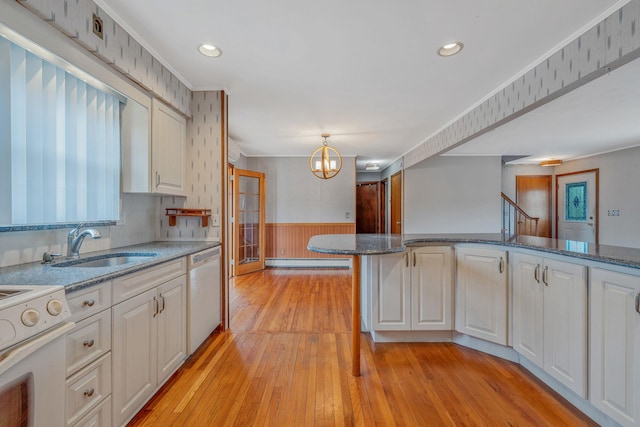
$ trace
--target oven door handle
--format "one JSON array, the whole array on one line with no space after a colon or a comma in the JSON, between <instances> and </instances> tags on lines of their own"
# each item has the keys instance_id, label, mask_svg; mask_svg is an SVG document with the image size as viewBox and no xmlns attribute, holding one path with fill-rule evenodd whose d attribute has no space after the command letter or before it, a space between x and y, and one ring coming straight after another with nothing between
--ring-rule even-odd
<instances>
[{"instance_id":1,"label":"oven door handle","mask_svg":"<svg viewBox=\"0 0 640 427\"><path fill-rule=\"evenodd\" d=\"M0 354L0 375L4 374L8 370L21 361L50 342L72 330L75 326L75 323L71 322L64 322L58 326L30 339L15 345L15 346Z\"/></svg>"}]
</instances>

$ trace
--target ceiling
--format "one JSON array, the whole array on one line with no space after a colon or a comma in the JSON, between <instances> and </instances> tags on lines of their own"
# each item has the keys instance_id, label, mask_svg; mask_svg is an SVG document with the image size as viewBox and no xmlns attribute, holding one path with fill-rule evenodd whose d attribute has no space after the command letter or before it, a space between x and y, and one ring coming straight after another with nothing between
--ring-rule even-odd
<instances>
[{"instance_id":1,"label":"ceiling","mask_svg":"<svg viewBox=\"0 0 640 427\"><path fill-rule=\"evenodd\" d=\"M330 133L329 143L346 156L357 156L358 170L367 162L379 162L383 167L421 143L505 84L628 1L624 0L538 0L534 2L522 0L408 0L400 2L385 0L271 0L182 0L96 0L98 4L189 86L193 90L226 90L229 94L229 134L247 156L307 156L322 142L321 133ZM490 140L500 129L487 133L482 138L454 150L451 154L517 154L564 156L570 151L554 152L559 140L549 141L544 152L519 132L541 131L539 125L523 125L522 130L515 127L520 118L505 126L502 144ZM587 132L588 137L595 133L623 143L618 129L602 118L594 100L585 105L584 99L574 99L570 105L584 107L600 119L587 122L602 125ZM579 136L583 121L576 110L565 118L562 145L571 136ZM442 58L435 53L440 45L459 40L466 46L457 56ZM197 47L203 43L215 44L224 54L215 60L198 54ZM613 97L604 112L612 113L617 104ZM542 113L542 107L523 117ZM603 79L613 80L615 71Z\"/></svg>"}]
</instances>

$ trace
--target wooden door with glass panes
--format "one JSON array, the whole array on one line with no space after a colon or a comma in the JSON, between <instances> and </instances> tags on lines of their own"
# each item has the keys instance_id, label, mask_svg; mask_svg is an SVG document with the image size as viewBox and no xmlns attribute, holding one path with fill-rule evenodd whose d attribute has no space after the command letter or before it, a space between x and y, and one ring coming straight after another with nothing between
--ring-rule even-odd
<instances>
[{"instance_id":1,"label":"wooden door with glass panes","mask_svg":"<svg viewBox=\"0 0 640 427\"><path fill-rule=\"evenodd\" d=\"M239 169L234 169L234 234L235 252L234 256L235 274L240 275L264 269L265 263L264 251L265 245L265 177L264 173Z\"/></svg>"}]
</instances>

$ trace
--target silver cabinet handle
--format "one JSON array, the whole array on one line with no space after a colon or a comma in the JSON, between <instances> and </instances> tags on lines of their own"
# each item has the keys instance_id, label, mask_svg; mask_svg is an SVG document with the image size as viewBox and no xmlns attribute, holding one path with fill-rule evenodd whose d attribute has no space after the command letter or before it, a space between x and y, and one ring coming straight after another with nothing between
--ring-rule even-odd
<instances>
[{"instance_id":1,"label":"silver cabinet handle","mask_svg":"<svg viewBox=\"0 0 640 427\"><path fill-rule=\"evenodd\" d=\"M500 257L499 266L499 272L502 273L503 273L504 269L504 261L503 257Z\"/></svg>"},{"instance_id":2,"label":"silver cabinet handle","mask_svg":"<svg viewBox=\"0 0 640 427\"><path fill-rule=\"evenodd\" d=\"M409 267L409 257L408 253L405 253L405 266L408 267Z\"/></svg>"},{"instance_id":3,"label":"silver cabinet handle","mask_svg":"<svg viewBox=\"0 0 640 427\"><path fill-rule=\"evenodd\" d=\"M89 390L85 390L83 394L84 394L85 397L92 397L94 395L95 391L93 388Z\"/></svg>"},{"instance_id":4,"label":"silver cabinet handle","mask_svg":"<svg viewBox=\"0 0 640 427\"><path fill-rule=\"evenodd\" d=\"M92 339L88 341L85 341L83 344L84 347L91 348L95 343L96 342Z\"/></svg>"},{"instance_id":5,"label":"silver cabinet handle","mask_svg":"<svg viewBox=\"0 0 640 427\"><path fill-rule=\"evenodd\" d=\"M413 256L413 267L417 266L416 265L416 254L414 251Z\"/></svg>"},{"instance_id":6,"label":"silver cabinet handle","mask_svg":"<svg viewBox=\"0 0 640 427\"><path fill-rule=\"evenodd\" d=\"M160 182L160 175L157 171L156 173L156 186L159 186Z\"/></svg>"},{"instance_id":7,"label":"silver cabinet handle","mask_svg":"<svg viewBox=\"0 0 640 427\"><path fill-rule=\"evenodd\" d=\"M534 271L534 278L538 284L539 282L540 284L540 264L537 264L537 265Z\"/></svg>"},{"instance_id":8,"label":"silver cabinet handle","mask_svg":"<svg viewBox=\"0 0 640 427\"><path fill-rule=\"evenodd\" d=\"M545 266L544 270L543 271L542 280L545 285L548 286L548 266Z\"/></svg>"},{"instance_id":9,"label":"silver cabinet handle","mask_svg":"<svg viewBox=\"0 0 640 427\"><path fill-rule=\"evenodd\" d=\"M636 295L635 302L635 308L638 313L640 313L640 292Z\"/></svg>"},{"instance_id":10,"label":"silver cabinet handle","mask_svg":"<svg viewBox=\"0 0 640 427\"><path fill-rule=\"evenodd\" d=\"M153 298L155 305L155 311L153 315L153 317L156 317L159 313L159 303L157 298L155 297L153 297Z\"/></svg>"},{"instance_id":11,"label":"silver cabinet handle","mask_svg":"<svg viewBox=\"0 0 640 427\"><path fill-rule=\"evenodd\" d=\"M162 313L165 309L165 299L163 295L161 293L160 297L162 301L162 307L159 312L160 313Z\"/></svg>"},{"instance_id":12,"label":"silver cabinet handle","mask_svg":"<svg viewBox=\"0 0 640 427\"><path fill-rule=\"evenodd\" d=\"M83 306L91 307L94 306L95 302L92 298L91 300L86 300L83 302Z\"/></svg>"}]
</instances>

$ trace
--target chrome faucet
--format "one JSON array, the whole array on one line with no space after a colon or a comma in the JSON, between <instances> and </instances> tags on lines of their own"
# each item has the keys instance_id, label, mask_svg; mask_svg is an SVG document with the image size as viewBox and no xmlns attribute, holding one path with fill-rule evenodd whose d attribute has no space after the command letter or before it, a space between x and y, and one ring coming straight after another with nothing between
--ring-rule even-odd
<instances>
[{"instance_id":1,"label":"chrome faucet","mask_svg":"<svg viewBox=\"0 0 640 427\"><path fill-rule=\"evenodd\" d=\"M98 231L94 229L86 229L82 232L80 231L83 226L84 225L80 225L69 232L67 238L67 257L75 258L79 257L79 251L82 244L86 236L90 236L95 239L98 239L102 237Z\"/></svg>"}]
</instances>

